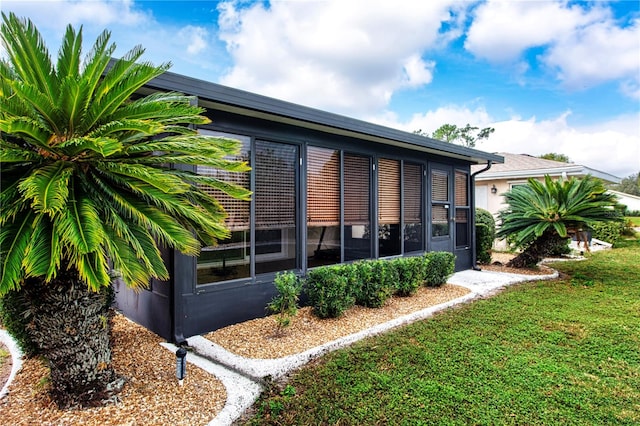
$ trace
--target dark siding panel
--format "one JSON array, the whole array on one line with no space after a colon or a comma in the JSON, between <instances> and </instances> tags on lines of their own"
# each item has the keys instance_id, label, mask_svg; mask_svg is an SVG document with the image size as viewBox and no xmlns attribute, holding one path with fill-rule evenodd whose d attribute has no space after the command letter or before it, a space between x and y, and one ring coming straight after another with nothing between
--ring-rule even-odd
<instances>
[{"instance_id":1,"label":"dark siding panel","mask_svg":"<svg viewBox=\"0 0 640 426\"><path fill-rule=\"evenodd\" d=\"M185 307L184 336L188 337L209 332L236 323L264 316L268 313L265 308L267 304L277 294L273 282L252 284L224 290L219 292L210 292L197 295L190 295L183 298Z\"/></svg>"}]
</instances>

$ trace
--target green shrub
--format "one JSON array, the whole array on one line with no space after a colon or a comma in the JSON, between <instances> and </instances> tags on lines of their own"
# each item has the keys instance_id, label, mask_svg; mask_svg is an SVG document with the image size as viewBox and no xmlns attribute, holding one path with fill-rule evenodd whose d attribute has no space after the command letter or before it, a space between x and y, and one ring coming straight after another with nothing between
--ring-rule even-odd
<instances>
[{"instance_id":1,"label":"green shrub","mask_svg":"<svg viewBox=\"0 0 640 426\"><path fill-rule=\"evenodd\" d=\"M297 314L299 297L302 289L302 281L292 272L284 272L276 275L274 284L278 293L266 307L271 312L277 314L276 321L278 325L277 333L281 334L284 328L290 325L291 318Z\"/></svg>"},{"instance_id":2,"label":"green shrub","mask_svg":"<svg viewBox=\"0 0 640 426\"><path fill-rule=\"evenodd\" d=\"M25 356L30 357L38 354L38 348L31 338L28 332L28 324L30 323L29 312L24 300L22 291L10 291L0 298L0 323L16 341Z\"/></svg>"},{"instance_id":3,"label":"green shrub","mask_svg":"<svg viewBox=\"0 0 640 426\"><path fill-rule=\"evenodd\" d=\"M455 264L455 255L449 252L429 252L424 255L428 260L428 265L426 273L425 282L426 286L436 287L445 284L448 277L454 272Z\"/></svg>"},{"instance_id":4,"label":"green shrub","mask_svg":"<svg viewBox=\"0 0 640 426\"><path fill-rule=\"evenodd\" d=\"M623 233L625 228L625 223L621 221L619 222L601 222L591 225L590 227L592 231L592 237L609 243L614 244L619 240Z\"/></svg>"},{"instance_id":5,"label":"green shrub","mask_svg":"<svg viewBox=\"0 0 640 426\"><path fill-rule=\"evenodd\" d=\"M485 264L491 264L491 251L493 243L495 239L495 220L492 214L484 209L476 208L475 213L476 246L476 258L478 263Z\"/></svg>"},{"instance_id":6,"label":"green shrub","mask_svg":"<svg viewBox=\"0 0 640 426\"><path fill-rule=\"evenodd\" d=\"M346 310L354 305L355 299L351 290L349 277L351 273L348 269L352 265L336 265L316 268L308 271L306 282L306 293L313 308L316 315L321 318L338 317Z\"/></svg>"},{"instance_id":7,"label":"green shrub","mask_svg":"<svg viewBox=\"0 0 640 426\"><path fill-rule=\"evenodd\" d=\"M397 272L390 261L382 260L364 260L352 265L357 268L359 279L359 283L354 289L355 300L358 305L375 308L383 306L387 299L392 295L395 281L397 281Z\"/></svg>"},{"instance_id":8,"label":"green shrub","mask_svg":"<svg viewBox=\"0 0 640 426\"><path fill-rule=\"evenodd\" d=\"M391 261L397 272L398 276L395 287L395 294L402 297L412 296L424 282L425 270L426 270L425 266L424 257L408 257L406 258L398 258Z\"/></svg>"}]
</instances>

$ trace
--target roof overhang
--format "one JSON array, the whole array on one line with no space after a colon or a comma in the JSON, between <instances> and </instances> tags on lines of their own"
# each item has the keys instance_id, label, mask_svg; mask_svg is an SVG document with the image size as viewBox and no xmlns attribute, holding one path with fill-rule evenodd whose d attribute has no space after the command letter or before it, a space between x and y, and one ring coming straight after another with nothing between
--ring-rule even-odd
<instances>
[{"instance_id":1,"label":"roof overhang","mask_svg":"<svg viewBox=\"0 0 640 426\"><path fill-rule=\"evenodd\" d=\"M158 90L179 92L197 97L200 105L204 107L250 117L271 121L382 144L399 147L461 160L474 164L503 163L503 156L440 141L415 134L303 106L193 78L173 73L166 72L149 83L139 92L144 93Z\"/></svg>"},{"instance_id":2,"label":"roof overhang","mask_svg":"<svg viewBox=\"0 0 640 426\"><path fill-rule=\"evenodd\" d=\"M543 177L546 175L553 177L567 177L574 176L579 177L589 175L600 179L607 183L619 183L621 179L613 175L580 165L568 165L565 167L529 169L504 171L488 171L477 176L475 181L522 179Z\"/></svg>"}]
</instances>

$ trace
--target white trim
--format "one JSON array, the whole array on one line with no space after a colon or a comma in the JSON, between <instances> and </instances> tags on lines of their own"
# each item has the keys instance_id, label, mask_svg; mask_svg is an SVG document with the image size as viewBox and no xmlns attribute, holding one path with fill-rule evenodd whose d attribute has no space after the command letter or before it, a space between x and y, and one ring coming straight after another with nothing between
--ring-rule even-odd
<instances>
[{"instance_id":1,"label":"white trim","mask_svg":"<svg viewBox=\"0 0 640 426\"><path fill-rule=\"evenodd\" d=\"M573 176L581 176L590 175L611 183L619 183L621 179L613 175L583 166L579 165L568 165L570 166L555 168L542 168L518 170L500 171L488 171L476 176L475 181L485 181L503 179L512 179L536 177L543 177L548 174L552 177Z\"/></svg>"}]
</instances>

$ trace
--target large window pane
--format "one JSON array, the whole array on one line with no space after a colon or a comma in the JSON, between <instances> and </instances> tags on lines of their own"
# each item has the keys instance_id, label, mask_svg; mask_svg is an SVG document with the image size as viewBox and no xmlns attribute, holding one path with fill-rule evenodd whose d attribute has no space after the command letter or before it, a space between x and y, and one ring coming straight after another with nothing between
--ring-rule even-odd
<instances>
[{"instance_id":1,"label":"large window pane","mask_svg":"<svg viewBox=\"0 0 640 426\"><path fill-rule=\"evenodd\" d=\"M404 163L403 168L403 196L404 210L403 214L404 226L404 249L405 253L419 251L423 251L422 212L422 168L419 164Z\"/></svg>"},{"instance_id":2,"label":"large window pane","mask_svg":"<svg viewBox=\"0 0 640 426\"><path fill-rule=\"evenodd\" d=\"M296 169L298 162L297 146L263 141L256 141L255 148L256 149L254 170L256 183L254 198L256 215L255 248L256 255L255 264L256 274L288 270L297 268L296 221Z\"/></svg>"},{"instance_id":3,"label":"large window pane","mask_svg":"<svg viewBox=\"0 0 640 426\"><path fill-rule=\"evenodd\" d=\"M219 201L227 213L225 224L231 232L230 238L219 241L217 245L203 248L197 260L197 284L204 284L249 277L250 273L250 259L249 222L250 202L236 200L219 190L203 187L203 189ZM225 181L234 183L249 189L250 172L238 173L221 171L210 167L200 166L196 168L198 174L214 177ZM242 144L239 154L231 159L249 161L250 138L245 136L200 130L201 133L214 136L219 136L239 140Z\"/></svg>"},{"instance_id":4,"label":"large window pane","mask_svg":"<svg viewBox=\"0 0 640 426\"><path fill-rule=\"evenodd\" d=\"M378 162L378 231L379 257L401 254L400 237L400 161L381 158Z\"/></svg>"},{"instance_id":5,"label":"large window pane","mask_svg":"<svg viewBox=\"0 0 640 426\"><path fill-rule=\"evenodd\" d=\"M308 255L307 266L312 267L340 262L340 158L339 151L314 147L308 147L307 152L307 251Z\"/></svg>"},{"instance_id":6,"label":"large window pane","mask_svg":"<svg viewBox=\"0 0 640 426\"><path fill-rule=\"evenodd\" d=\"M345 261L366 258L371 258L371 234L369 213L370 209L370 158L351 154L344 154L344 161L344 243Z\"/></svg>"}]
</instances>

